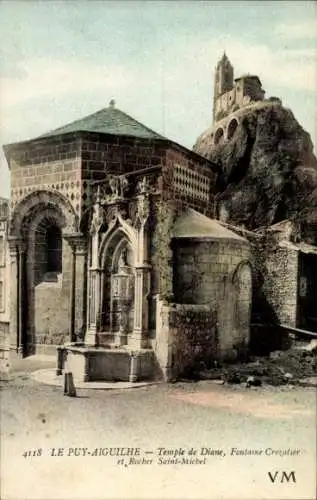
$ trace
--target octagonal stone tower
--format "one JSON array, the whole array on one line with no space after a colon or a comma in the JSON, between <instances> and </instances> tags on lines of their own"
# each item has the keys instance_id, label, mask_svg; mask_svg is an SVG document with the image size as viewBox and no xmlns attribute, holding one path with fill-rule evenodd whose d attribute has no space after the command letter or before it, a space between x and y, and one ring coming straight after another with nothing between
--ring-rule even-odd
<instances>
[{"instance_id":1,"label":"octagonal stone tower","mask_svg":"<svg viewBox=\"0 0 317 500\"><path fill-rule=\"evenodd\" d=\"M157 207L171 199L179 199L212 216L213 208L214 164L155 132L115 107L115 102L111 101L109 106L91 115L45 134L35 139L3 146L11 173L11 197L9 231L9 240L11 260L11 291L10 346L23 355L42 352L48 353L65 342L83 338L92 331L89 313L88 301L91 291L88 275L93 276L89 269L95 265L92 260L94 240L91 231L97 196L97 186L109 186L109 182L115 183L127 175L129 188L125 195L125 201L136 196L134 186L146 176L152 176L156 193L152 201ZM151 266L151 288L148 300L149 306L149 317L153 317L153 296L163 291L159 269L153 263L155 248L149 258ZM109 224L105 218L103 229ZM152 235L148 245L153 246Z\"/></svg>"}]
</instances>

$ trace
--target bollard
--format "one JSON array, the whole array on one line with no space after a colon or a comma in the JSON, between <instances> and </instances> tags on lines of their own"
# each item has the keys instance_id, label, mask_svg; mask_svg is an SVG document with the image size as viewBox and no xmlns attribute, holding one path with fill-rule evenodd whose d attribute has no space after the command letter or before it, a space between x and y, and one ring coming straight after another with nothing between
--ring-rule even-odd
<instances>
[{"instance_id":1,"label":"bollard","mask_svg":"<svg viewBox=\"0 0 317 500\"><path fill-rule=\"evenodd\" d=\"M65 373L64 382L64 395L66 395L70 397L76 397L76 390L73 378L73 376L72 372L67 372Z\"/></svg>"},{"instance_id":2,"label":"bollard","mask_svg":"<svg viewBox=\"0 0 317 500\"><path fill-rule=\"evenodd\" d=\"M138 377L139 360L137 354L133 353L131 353L130 364L130 369L129 382L136 382Z\"/></svg>"},{"instance_id":3,"label":"bollard","mask_svg":"<svg viewBox=\"0 0 317 500\"><path fill-rule=\"evenodd\" d=\"M67 395L68 381L68 373L65 372L64 375L64 395Z\"/></svg>"},{"instance_id":4,"label":"bollard","mask_svg":"<svg viewBox=\"0 0 317 500\"><path fill-rule=\"evenodd\" d=\"M62 375L63 363L64 353L64 349L60 346L58 346L57 349L57 363L56 374L57 376Z\"/></svg>"}]
</instances>

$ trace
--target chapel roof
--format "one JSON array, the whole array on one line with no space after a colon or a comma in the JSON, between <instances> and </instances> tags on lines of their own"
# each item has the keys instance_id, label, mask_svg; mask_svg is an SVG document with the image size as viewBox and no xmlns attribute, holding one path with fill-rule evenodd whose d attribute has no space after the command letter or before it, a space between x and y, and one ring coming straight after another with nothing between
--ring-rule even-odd
<instances>
[{"instance_id":1,"label":"chapel roof","mask_svg":"<svg viewBox=\"0 0 317 500\"><path fill-rule=\"evenodd\" d=\"M158 139L165 140L165 138L156 132L141 123L122 111L115 107L115 102L112 100L107 108L104 108L94 113L65 125L41 135L39 138L46 138L74 132L91 132L116 135L137 137L143 139Z\"/></svg>"},{"instance_id":2,"label":"chapel roof","mask_svg":"<svg viewBox=\"0 0 317 500\"><path fill-rule=\"evenodd\" d=\"M175 220L173 230L173 237L178 238L218 239L233 240L243 242L247 242L247 240L234 232L221 225L219 221L210 218L198 212L191 208L188 208L180 214Z\"/></svg>"},{"instance_id":3,"label":"chapel roof","mask_svg":"<svg viewBox=\"0 0 317 500\"><path fill-rule=\"evenodd\" d=\"M235 82L237 82L244 79L244 80L248 79L257 80L262 86L262 83L258 75L251 74L249 73L245 73L247 74L242 74L242 75L234 79Z\"/></svg>"},{"instance_id":4,"label":"chapel roof","mask_svg":"<svg viewBox=\"0 0 317 500\"><path fill-rule=\"evenodd\" d=\"M161 135L124 112L115 107L115 102L112 100L107 108L104 108L90 115L65 125L34 138L25 141L7 144L2 146L10 168L10 157L16 152L20 154L27 148L32 147L36 148L38 144L44 143L57 140L65 136L79 136L82 134L100 134L127 137L131 137L142 140L159 141L166 146L174 148L183 151L186 155L190 155L194 160L204 165L208 165L210 171L217 172L217 165L210 160L178 143Z\"/></svg>"}]
</instances>

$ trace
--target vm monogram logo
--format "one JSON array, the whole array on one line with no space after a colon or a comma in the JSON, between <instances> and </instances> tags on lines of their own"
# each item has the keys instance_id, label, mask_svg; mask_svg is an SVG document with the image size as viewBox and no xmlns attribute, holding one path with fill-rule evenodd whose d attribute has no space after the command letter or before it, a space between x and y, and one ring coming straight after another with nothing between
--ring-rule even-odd
<instances>
[{"instance_id":1,"label":"vm monogram logo","mask_svg":"<svg viewBox=\"0 0 317 500\"><path fill-rule=\"evenodd\" d=\"M288 473L284 471L275 471L274 473L272 472L268 472L269 477L272 483L278 482L280 483L284 483L284 479L287 482L291 482L296 483L296 480L295 471L292 471Z\"/></svg>"}]
</instances>

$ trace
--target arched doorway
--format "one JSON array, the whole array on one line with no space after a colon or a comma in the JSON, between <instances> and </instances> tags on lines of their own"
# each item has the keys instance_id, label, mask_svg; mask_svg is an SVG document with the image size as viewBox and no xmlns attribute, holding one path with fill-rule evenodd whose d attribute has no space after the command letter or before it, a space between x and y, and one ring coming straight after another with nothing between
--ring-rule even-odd
<instances>
[{"instance_id":1,"label":"arched doorway","mask_svg":"<svg viewBox=\"0 0 317 500\"><path fill-rule=\"evenodd\" d=\"M31 194L25 198L15 207L10 220L11 262L12 287L11 294L10 345L16 345L18 350L24 355L28 355L42 352L47 353L55 353L55 347L69 339L72 277L72 264L73 254L70 245L62 238L65 231L69 234L78 234L77 218L68 202L58 193L46 191L38 191Z\"/></svg>"}]
</instances>

